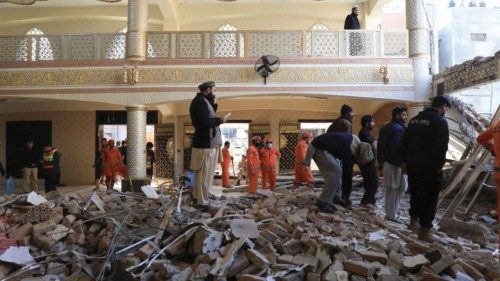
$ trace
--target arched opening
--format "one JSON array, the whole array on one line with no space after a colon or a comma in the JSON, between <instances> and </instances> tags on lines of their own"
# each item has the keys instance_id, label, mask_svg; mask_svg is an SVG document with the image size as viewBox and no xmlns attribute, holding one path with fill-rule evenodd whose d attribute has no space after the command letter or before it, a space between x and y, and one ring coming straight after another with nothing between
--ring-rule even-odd
<instances>
[{"instance_id":1,"label":"arched opening","mask_svg":"<svg viewBox=\"0 0 500 281\"><path fill-rule=\"evenodd\" d=\"M37 28L33 28L27 32L25 37L21 39L18 50L16 56L16 61L33 61L50 60L54 60L54 54L51 43L47 37L43 36L44 34L41 30Z\"/></svg>"},{"instance_id":2,"label":"arched opening","mask_svg":"<svg viewBox=\"0 0 500 281\"><path fill-rule=\"evenodd\" d=\"M237 32L239 30L233 25L228 23L221 25L218 29L219 33L214 33L213 40L215 41L213 53L213 57L244 57L244 37L243 33Z\"/></svg>"}]
</instances>

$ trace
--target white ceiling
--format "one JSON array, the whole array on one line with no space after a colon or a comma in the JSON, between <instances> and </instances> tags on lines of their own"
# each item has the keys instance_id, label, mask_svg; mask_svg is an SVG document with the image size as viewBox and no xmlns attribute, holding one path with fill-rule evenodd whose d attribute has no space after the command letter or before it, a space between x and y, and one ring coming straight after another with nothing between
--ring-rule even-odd
<instances>
[{"instance_id":1,"label":"white ceiling","mask_svg":"<svg viewBox=\"0 0 500 281\"><path fill-rule=\"evenodd\" d=\"M19 5L1 2L0 3L0 9L7 8L52 7L67 7L90 6L117 5L127 5L128 1L124 0L116 3L108 3L96 0L48 0L44 1L38 1L31 5ZM234 2L225 3L226 5L243 4L277 4L281 3L286 4L313 3L349 4L359 4L368 0L237 0ZM174 0L179 5L190 5L207 4L211 3L216 4L224 3L218 0ZM170 1L168 0L148 0L149 5L154 5L161 1Z\"/></svg>"}]
</instances>

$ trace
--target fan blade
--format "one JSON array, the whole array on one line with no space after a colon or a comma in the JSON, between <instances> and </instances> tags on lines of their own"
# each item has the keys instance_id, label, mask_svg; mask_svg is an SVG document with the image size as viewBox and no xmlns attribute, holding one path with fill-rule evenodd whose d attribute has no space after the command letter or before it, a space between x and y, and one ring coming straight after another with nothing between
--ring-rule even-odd
<instances>
[{"instance_id":1,"label":"fan blade","mask_svg":"<svg viewBox=\"0 0 500 281\"><path fill-rule=\"evenodd\" d=\"M277 59L268 65L272 66L275 65L277 63L279 63L279 60Z\"/></svg>"},{"instance_id":2,"label":"fan blade","mask_svg":"<svg viewBox=\"0 0 500 281\"><path fill-rule=\"evenodd\" d=\"M267 57L268 56L262 56L261 58L264 65L269 65L269 61Z\"/></svg>"},{"instance_id":3,"label":"fan blade","mask_svg":"<svg viewBox=\"0 0 500 281\"><path fill-rule=\"evenodd\" d=\"M256 72L259 72L263 69L267 68L266 65L263 65L259 66L256 70Z\"/></svg>"},{"instance_id":4,"label":"fan blade","mask_svg":"<svg viewBox=\"0 0 500 281\"><path fill-rule=\"evenodd\" d=\"M268 72L273 73L271 72L275 72L268 66L270 65L264 65L264 66Z\"/></svg>"}]
</instances>

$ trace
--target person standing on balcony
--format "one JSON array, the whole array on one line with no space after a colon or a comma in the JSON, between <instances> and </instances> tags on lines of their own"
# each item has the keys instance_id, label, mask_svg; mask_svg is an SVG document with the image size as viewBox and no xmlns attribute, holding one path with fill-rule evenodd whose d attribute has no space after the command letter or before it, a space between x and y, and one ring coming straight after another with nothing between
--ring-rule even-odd
<instances>
[{"instance_id":1,"label":"person standing on balcony","mask_svg":"<svg viewBox=\"0 0 500 281\"><path fill-rule=\"evenodd\" d=\"M26 193L33 191L38 192L37 177L38 179L38 165L40 158L40 156L37 151L33 148L34 143L32 139L26 141L26 145L21 151L21 158L23 181L23 188Z\"/></svg>"},{"instance_id":2,"label":"person standing on balcony","mask_svg":"<svg viewBox=\"0 0 500 281\"><path fill-rule=\"evenodd\" d=\"M295 172L295 176L293 188L295 189L299 187L302 182L306 182L307 187L311 190L313 190L314 184L314 180L313 176L312 171L309 167L304 166L303 162L306 156L307 150L309 145L313 138L313 134L310 132L304 132L301 139L298 143L295 148L295 160L294 164Z\"/></svg>"},{"instance_id":3,"label":"person standing on balcony","mask_svg":"<svg viewBox=\"0 0 500 281\"><path fill-rule=\"evenodd\" d=\"M352 6L351 14L346 17L344 27L345 30L356 30L360 29L360 24L358 18L359 10L359 6L354 6L353 8Z\"/></svg>"},{"instance_id":4,"label":"person standing on balcony","mask_svg":"<svg viewBox=\"0 0 500 281\"><path fill-rule=\"evenodd\" d=\"M221 163L222 169L222 186L227 188L231 188L233 187L230 182L230 174L229 170L232 160L233 162L233 158L230 154L229 149L230 145L229 141L224 142L224 147L222 150L223 162Z\"/></svg>"},{"instance_id":5,"label":"person standing on balcony","mask_svg":"<svg viewBox=\"0 0 500 281\"><path fill-rule=\"evenodd\" d=\"M403 107L395 107L392 111L392 118L391 122L382 127L379 134L379 141L377 147L378 170L383 171L385 190L385 214L386 219L399 223L401 222L398 217L398 213L400 204L400 200L407 187L407 176L401 171L401 144L406 128L405 124L407 119L407 109Z\"/></svg>"},{"instance_id":6,"label":"person standing on balcony","mask_svg":"<svg viewBox=\"0 0 500 281\"><path fill-rule=\"evenodd\" d=\"M442 169L445 163L448 146L449 136L448 123L444 117L451 105L449 99L444 96L436 96L433 100L430 107L421 112L409 122L403 138L401 151L402 159L402 170L404 174L407 170L410 195L410 210L409 208L410 220L409 229L415 231L420 226L418 233L418 239L428 242L434 242L435 240L431 232L433 225L432 223L436 214L439 195L443 182L443 173Z\"/></svg>"},{"instance_id":7,"label":"person standing on balcony","mask_svg":"<svg viewBox=\"0 0 500 281\"><path fill-rule=\"evenodd\" d=\"M252 143L247 150L247 165L248 187L248 192L251 194L256 194L258 182L259 175L261 170L261 160L259 156L259 149L262 147L261 138L258 134L252 137Z\"/></svg>"},{"instance_id":8,"label":"person standing on balcony","mask_svg":"<svg viewBox=\"0 0 500 281\"><path fill-rule=\"evenodd\" d=\"M276 185L276 166L277 162L281 156L280 152L275 148L273 147L273 143L271 137L266 137L265 142L265 146L260 149L259 152L262 164L261 168L262 172L262 189L269 189L274 192Z\"/></svg>"},{"instance_id":9,"label":"person standing on balcony","mask_svg":"<svg viewBox=\"0 0 500 281\"><path fill-rule=\"evenodd\" d=\"M342 198L336 196L333 202L342 206L350 206L352 203L350 199L350 195L352 190L353 167L356 161L355 157L348 157L342 160ZM352 122L354 115L353 109L348 105L344 104L341 108L341 116L334 121L328 128L327 133L339 132L352 134Z\"/></svg>"},{"instance_id":10,"label":"person standing on balcony","mask_svg":"<svg viewBox=\"0 0 500 281\"><path fill-rule=\"evenodd\" d=\"M361 201L361 206L374 210L376 202L375 197L378 189L378 178L377 169L375 163L376 159L374 156L373 160L364 165L358 164L363 178L363 186L365 190L364 195ZM376 155L376 143L372 133L375 123L373 116L369 115L364 115L361 119L361 123L362 127L358 134L360 141L370 144L375 156Z\"/></svg>"},{"instance_id":11,"label":"person standing on balcony","mask_svg":"<svg viewBox=\"0 0 500 281\"><path fill-rule=\"evenodd\" d=\"M224 118L216 116L218 105L215 100L215 83L211 81L200 84L198 87L199 91L191 103L190 108L190 117L195 130L192 142L192 152L190 166L195 172L195 184L193 190L193 195L195 202L195 207L202 209L210 209L209 192L213 184L214 172L216 165L221 162L221 149L222 143L221 132L219 126L224 122Z\"/></svg>"}]
</instances>

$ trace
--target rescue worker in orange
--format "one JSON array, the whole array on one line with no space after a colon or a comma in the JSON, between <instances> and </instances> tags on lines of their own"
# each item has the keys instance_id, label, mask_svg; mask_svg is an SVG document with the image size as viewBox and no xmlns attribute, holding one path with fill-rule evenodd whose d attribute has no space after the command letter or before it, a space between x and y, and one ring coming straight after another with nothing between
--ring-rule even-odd
<instances>
[{"instance_id":1,"label":"rescue worker in orange","mask_svg":"<svg viewBox=\"0 0 500 281\"><path fill-rule=\"evenodd\" d=\"M478 143L484 146L488 150L495 156L494 169L494 179L496 187L497 201L497 214L500 214L500 120L495 121L497 122L492 122L492 124L487 130L480 134L477 138ZM500 235L500 228L499 230L499 237Z\"/></svg>"},{"instance_id":2,"label":"rescue worker in orange","mask_svg":"<svg viewBox=\"0 0 500 281\"><path fill-rule=\"evenodd\" d=\"M109 139L107 148L103 150L103 171L106 178L106 187L111 190L114 186L117 176L119 173L120 166L122 165L123 157L120 152L118 148L115 147L115 142L113 139Z\"/></svg>"},{"instance_id":3,"label":"rescue worker in orange","mask_svg":"<svg viewBox=\"0 0 500 281\"><path fill-rule=\"evenodd\" d=\"M230 183L230 176L229 169L230 165L233 160L233 158L230 154L229 150L230 144L227 140L224 144L224 148L222 150L223 162L221 163L222 169L222 186L227 188L231 188L233 187Z\"/></svg>"},{"instance_id":4,"label":"rescue worker in orange","mask_svg":"<svg viewBox=\"0 0 500 281\"><path fill-rule=\"evenodd\" d=\"M299 187L302 182L306 182L307 187L312 190L314 186L314 180L311 168L310 167L304 166L303 162L306 156L307 150L309 145L313 138L313 134L310 132L304 132L301 139L298 143L295 148L295 160L294 164L295 172L295 178L293 188L295 189Z\"/></svg>"},{"instance_id":5,"label":"rescue worker in orange","mask_svg":"<svg viewBox=\"0 0 500 281\"><path fill-rule=\"evenodd\" d=\"M247 150L247 166L248 188L248 192L252 194L256 194L258 182L259 175L261 170L261 161L259 155L259 150L262 146L261 140L260 136L256 135L252 137L251 144Z\"/></svg>"},{"instance_id":6,"label":"rescue worker in orange","mask_svg":"<svg viewBox=\"0 0 500 281\"><path fill-rule=\"evenodd\" d=\"M271 191L275 191L276 183L276 165L277 161L281 156L280 152L275 148L273 148L273 143L271 138L267 137L265 141L265 146L259 150L261 159L262 183L263 189L271 189Z\"/></svg>"}]
</instances>

